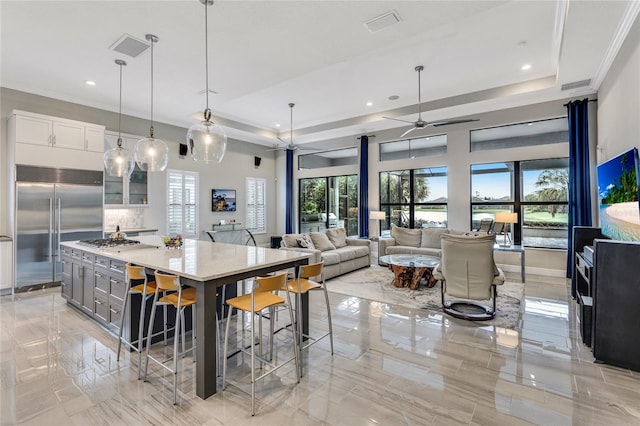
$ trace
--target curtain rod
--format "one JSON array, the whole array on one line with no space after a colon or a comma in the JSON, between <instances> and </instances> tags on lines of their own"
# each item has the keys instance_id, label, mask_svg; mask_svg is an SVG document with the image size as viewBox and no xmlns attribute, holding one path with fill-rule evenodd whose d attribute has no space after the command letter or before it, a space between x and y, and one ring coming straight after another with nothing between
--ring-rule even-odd
<instances>
[{"instance_id":1,"label":"curtain rod","mask_svg":"<svg viewBox=\"0 0 640 426\"><path fill-rule=\"evenodd\" d=\"M598 101L597 97L596 99L588 99L587 97L587 101L590 102L596 102ZM571 101L568 103L562 105L565 106L565 107L569 105L570 102L574 102L572 101Z\"/></svg>"}]
</instances>

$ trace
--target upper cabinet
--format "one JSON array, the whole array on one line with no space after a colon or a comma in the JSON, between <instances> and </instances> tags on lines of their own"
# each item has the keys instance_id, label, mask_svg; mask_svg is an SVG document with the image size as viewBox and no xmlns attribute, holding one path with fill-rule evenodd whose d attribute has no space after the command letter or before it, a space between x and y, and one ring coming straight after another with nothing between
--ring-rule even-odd
<instances>
[{"instance_id":1,"label":"upper cabinet","mask_svg":"<svg viewBox=\"0 0 640 426\"><path fill-rule=\"evenodd\" d=\"M14 111L12 117L15 128L15 143L22 143L97 152L104 153L104 135L105 127L93 124L19 111Z\"/></svg>"},{"instance_id":2,"label":"upper cabinet","mask_svg":"<svg viewBox=\"0 0 640 426\"><path fill-rule=\"evenodd\" d=\"M144 207L148 206L148 197L147 172L140 169L137 164L132 173L128 178L108 176L105 172L105 184L104 201L105 207ZM117 146L118 134L115 132L105 131L104 149L108 150ZM123 147L129 149L133 155L136 142L143 137L122 134Z\"/></svg>"},{"instance_id":3,"label":"upper cabinet","mask_svg":"<svg viewBox=\"0 0 640 426\"><path fill-rule=\"evenodd\" d=\"M103 170L102 159L104 148L104 137L105 127L100 125L28 112L14 110L9 118L8 127L8 141L14 145L14 163L48 167L73 168L95 170Z\"/></svg>"}]
</instances>

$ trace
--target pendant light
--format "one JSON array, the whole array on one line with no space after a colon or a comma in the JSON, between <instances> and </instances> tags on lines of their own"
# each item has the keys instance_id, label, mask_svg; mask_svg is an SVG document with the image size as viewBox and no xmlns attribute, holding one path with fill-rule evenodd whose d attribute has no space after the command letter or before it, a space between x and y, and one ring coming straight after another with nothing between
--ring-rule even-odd
<instances>
[{"instance_id":1,"label":"pendant light","mask_svg":"<svg viewBox=\"0 0 640 426\"><path fill-rule=\"evenodd\" d=\"M106 173L111 176L118 177L130 176L135 166L135 161L132 152L126 148L122 146L121 129L122 103L122 67L128 64L123 60L118 59L114 61L120 67L119 100L118 133L117 146L106 151L103 160Z\"/></svg>"},{"instance_id":2,"label":"pendant light","mask_svg":"<svg viewBox=\"0 0 640 426\"><path fill-rule=\"evenodd\" d=\"M154 172L164 171L168 163L168 148L166 143L160 139L154 138L153 115L153 50L154 44L158 42L158 37L151 34L146 34L146 40L150 42L151 52L151 112L149 137L141 139L136 143L135 150L135 160L141 170L145 171Z\"/></svg>"},{"instance_id":3,"label":"pendant light","mask_svg":"<svg viewBox=\"0 0 640 426\"><path fill-rule=\"evenodd\" d=\"M206 85L205 89L206 99L206 106L203 116L204 120L191 126L188 131L186 137L188 146L194 161L206 163L213 161L221 162L226 152L227 136L223 128L211 121L211 111L209 107L209 88L208 65L208 7L215 2L212 0L199 0L205 7L205 77Z\"/></svg>"}]
</instances>

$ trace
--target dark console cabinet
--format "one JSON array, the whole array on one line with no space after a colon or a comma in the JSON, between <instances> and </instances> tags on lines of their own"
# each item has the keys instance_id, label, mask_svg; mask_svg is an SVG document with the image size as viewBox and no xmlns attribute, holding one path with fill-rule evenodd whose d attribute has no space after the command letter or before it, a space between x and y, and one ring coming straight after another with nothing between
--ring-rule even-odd
<instances>
[{"instance_id":1,"label":"dark console cabinet","mask_svg":"<svg viewBox=\"0 0 640 426\"><path fill-rule=\"evenodd\" d=\"M576 262L576 268L572 275L572 297L579 302L579 295L591 296L591 288L585 289L585 285L589 283L591 277L585 276L592 271L585 269L585 265L579 263L579 258L585 259L581 254L586 246L592 246L594 239L602 239L606 238L601 232L600 228L583 226L573 226L572 243L573 252L570 254L574 262ZM586 259L589 264L592 263L592 260Z\"/></svg>"},{"instance_id":2,"label":"dark console cabinet","mask_svg":"<svg viewBox=\"0 0 640 426\"><path fill-rule=\"evenodd\" d=\"M592 301L593 305L591 322L592 328L591 334L593 355L597 361L635 370L640 372L640 242L628 242L596 239L593 244L594 249Z\"/></svg>"}]
</instances>

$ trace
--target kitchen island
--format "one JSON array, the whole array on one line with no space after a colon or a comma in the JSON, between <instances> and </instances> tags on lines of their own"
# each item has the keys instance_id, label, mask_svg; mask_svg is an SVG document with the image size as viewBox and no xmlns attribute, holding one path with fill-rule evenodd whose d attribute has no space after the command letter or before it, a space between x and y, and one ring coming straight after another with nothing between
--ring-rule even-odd
<instances>
[{"instance_id":1,"label":"kitchen island","mask_svg":"<svg viewBox=\"0 0 640 426\"><path fill-rule=\"evenodd\" d=\"M196 327L197 331L196 394L204 400L216 392L216 337L217 331L216 322L217 288L245 279L272 272L295 268L308 263L309 254L305 253L187 239L179 249L169 249L155 245L158 241L157 237L139 237L140 246L113 247L101 249L87 246L77 242L62 243L63 264L70 268L69 279L75 283L69 287L63 272L62 292L70 303L89 314L89 307L84 305L92 298L95 302L94 314L99 318L98 309L106 302L99 299L102 282L113 289L106 292L111 313L120 306L110 300L120 300L125 290L121 275L125 262L180 276L182 284L196 288L197 294ZM86 290L91 287L91 282L96 287L90 299L84 291L80 299L74 297L72 290L77 287ZM303 299L303 324L308 328L307 300ZM83 265L91 265L91 272L87 274ZM73 278L80 278L81 285L77 286ZM76 266L69 265L73 259Z\"/></svg>"}]
</instances>

